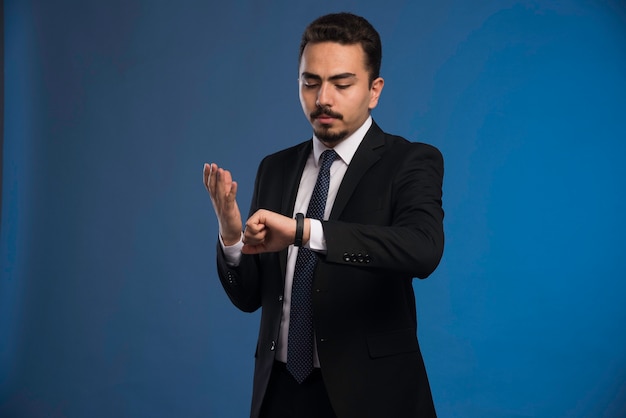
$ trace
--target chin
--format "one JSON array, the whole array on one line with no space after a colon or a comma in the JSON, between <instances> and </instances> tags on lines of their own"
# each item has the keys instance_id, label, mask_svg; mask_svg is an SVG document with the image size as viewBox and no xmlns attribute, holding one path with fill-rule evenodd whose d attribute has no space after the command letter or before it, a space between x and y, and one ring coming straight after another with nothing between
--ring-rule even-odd
<instances>
[{"instance_id":1,"label":"chin","mask_svg":"<svg viewBox=\"0 0 626 418\"><path fill-rule=\"evenodd\" d=\"M314 132L316 137L327 145L336 145L348 136L348 131L332 131L329 129L320 128L322 129L315 129Z\"/></svg>"}]
</instances>

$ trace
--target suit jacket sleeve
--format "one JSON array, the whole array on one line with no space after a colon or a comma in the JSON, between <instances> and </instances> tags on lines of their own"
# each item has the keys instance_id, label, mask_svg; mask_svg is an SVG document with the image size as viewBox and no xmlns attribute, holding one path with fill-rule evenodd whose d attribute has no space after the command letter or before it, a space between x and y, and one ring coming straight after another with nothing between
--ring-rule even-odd
<instances>
[{"instance_id":1,"label":"suit jacket sleeve","mask_svg":"<svg viewBox=\"0 0 626 418\"><path fill-rule=\"evenodd\" d=\"M442 256L444 243L442 198L443 158L436 148L425 144L388 140L384 153L377 162L371 167L352 193L351 204L347 205L337 217L323 223L324 232L327 244L326 262L340 264L357 264L365 268L382 269L424 278L431 274L437 266ZM366 199L360 200L354 197L366 195ZM370 208L364 215L363 206Z\"/></svg>"},{"instance_id":2,"label":"suit jacket sleeve","mask_svg":"<svg viewBox=\"0 0 626 418\"><path fill-rule=\"evenodd\" d=\"M220 280L229 298L234 305L241 310L247 312L252 312L258 309L261 305L261 295L260 286L256 264L255 256L243 255L239 265L234 267L227 264L220 244L218 240L216 252L217 252L217 269Z\"/></svg>"},{"instance_id":3,"label":"suit jacket sleeve","mask_svg":"<svg viewBox=\"0 0 626 418\"><path fill-rule=\"evenodd\" d=\"M238 267L228 266L218 241L217 256L217 267L220 280L227 294L234 305L246 312L256 311L263 303L263 298L275 296L282 293L281 287L283 283L284 271L284 264L287 254L287 249L277 253L266 253L255 255L242 254ZM310 144L303 143L281 152L265 157L261 162L258 168L249 212L249 216L262 208L289 216L293 210L293 203L306 157L310 151ZM290 171L285 171L288 166Z\"/></svg>"}]
</instances>

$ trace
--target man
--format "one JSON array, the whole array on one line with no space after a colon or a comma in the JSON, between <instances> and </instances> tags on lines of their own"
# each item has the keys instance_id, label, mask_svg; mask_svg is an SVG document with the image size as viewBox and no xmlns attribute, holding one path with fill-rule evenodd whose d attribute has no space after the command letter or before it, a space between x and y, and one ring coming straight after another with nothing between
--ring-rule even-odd
<instances>
[{"instance_id":1,"label":"man","mask_svg":"<svg viewBox=\"0 0 626 418\"><path fill-rule=\"evenodd\" d=\"M382 54L379 35L365 19L345 12L320 17L306 28L300 47L299 92L302 108L315 133L312 139L264 158L258 170L250 213L242 235L242 219L236 201L237 184L229 172L213 163L204 165L204 183L210 195L219 224L218 271L223 287L233 303L247 313L263 307L256 356L251 417L288 417L391 418L436 416L432 398L416 335L417 320L412 278L425 278L438 266L443 250L443 212L441 204L443 165L441 154L434 147L386 134L373 122L370 113L377 104L385 82L379 75Z\"/></svg>"}]
</instances>

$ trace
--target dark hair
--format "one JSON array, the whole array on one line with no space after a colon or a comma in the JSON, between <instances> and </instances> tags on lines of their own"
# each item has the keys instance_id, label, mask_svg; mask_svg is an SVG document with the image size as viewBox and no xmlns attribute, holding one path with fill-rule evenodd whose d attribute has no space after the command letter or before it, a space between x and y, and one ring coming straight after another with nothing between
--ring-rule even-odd
<instances>
[{"instance_id":1,"label":"dark hair","mask_svg":"<svg viewBox=\"0 0 626 418\"><path fill-rule=\"evenodd\" d=\"M345 13L328 14L318 18L308 25L303 34L300 45L299 58L300 63L306 45L310 43L334 42L346 45L360 44L364 51L366 58L366 67L369 71L370 83L379 76L382 57L382 47L379 34L374 28L365 18L349 13Z\"/></svg>"}]
</instances>

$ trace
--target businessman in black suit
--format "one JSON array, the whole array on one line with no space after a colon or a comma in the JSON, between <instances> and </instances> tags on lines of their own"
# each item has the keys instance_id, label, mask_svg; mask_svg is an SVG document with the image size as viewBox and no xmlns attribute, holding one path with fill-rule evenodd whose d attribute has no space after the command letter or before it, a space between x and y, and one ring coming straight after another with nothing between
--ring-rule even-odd
<instances>
[{"instance_id":1,"label":"businessman in black suit","mask_svg":"<svg viewBox=\"0 0 626 418\"><path fill-rule=\"evenodd\" d=\"M315 134L312 139L264 158L258 169L249 217L243 233L242 218L236 202L237 185L229 172L213 163L204 165L204 181L220 224L217 263L220 280L232 303L247 313L263 308L257 346L251 416L271 418L292 417L386 418L435 417L435 410L417 338L417 321L412 279L430 276L440 261L444 245L442 198L443 159L437 148L384 133L372 120L370 113L377 104L385 83L379 74L382 53L379 35L366 19L346 13L322 16L307 26L300 46L299 83L300 102Z\"/></svg>"}]
</instances>

